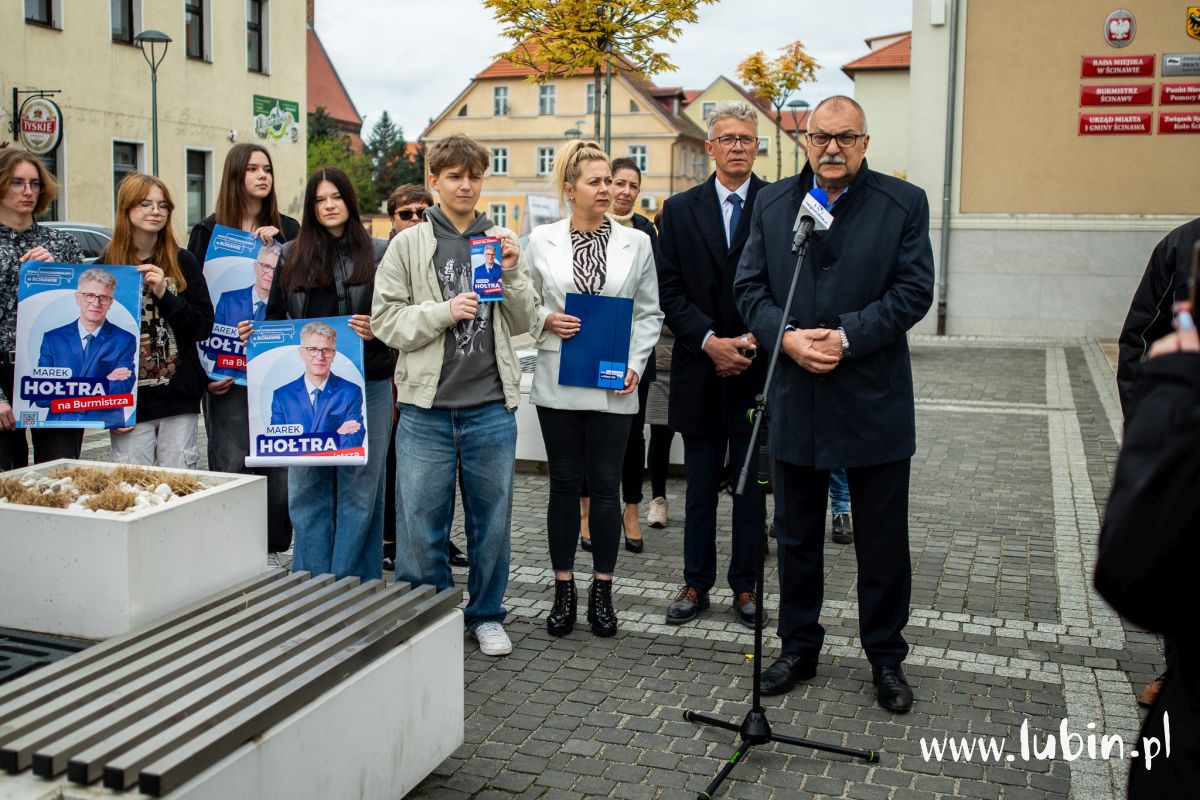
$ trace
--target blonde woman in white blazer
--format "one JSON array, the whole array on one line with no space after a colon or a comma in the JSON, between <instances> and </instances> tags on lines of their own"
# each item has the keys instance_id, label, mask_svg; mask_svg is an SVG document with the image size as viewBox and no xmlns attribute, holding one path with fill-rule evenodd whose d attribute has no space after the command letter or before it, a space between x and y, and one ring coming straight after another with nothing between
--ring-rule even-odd
<instances>
[{"instance_id":1,"label":"blonde woman in white blazer","mask_svg":"<svg viewBox=\"0 0 1200 800\"><path fill-rule=\"evenodd\" d=\"M553 182L570 209L569 218L533 229L527 250L533 281L541 299L532 333L539 351L530 399L536 407L547 452L551 486L547 514L549 546L555 577L555 602L546 623L549 634L570 634L576 620L577 597L574 579L574 560L579 524L579 494L585 476L591 498L589 521L592 539L593 578L588 597L587 619L595 636L613 636L618 622L612 606L611 591L621 533L620 474L630 425L638 409L637 383L659 337L663 314L659 307L656 270L649 238L642 232L613 223L605 214L610 208L612 176L608 157L596 143L579 141L568 143L555 163ZM580 319L563 313L568 292L631 298L635 304L624 390L614 390L558 385L560 345L580 330Z\"/></svg>"}]
</instances>

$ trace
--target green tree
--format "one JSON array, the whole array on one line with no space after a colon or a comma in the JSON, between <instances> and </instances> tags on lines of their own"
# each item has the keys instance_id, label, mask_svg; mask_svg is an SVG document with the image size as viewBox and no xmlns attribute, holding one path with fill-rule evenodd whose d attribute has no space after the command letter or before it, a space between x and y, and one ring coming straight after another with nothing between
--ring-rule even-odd
<instances>
[{"instance_id":1,"label":"green tree","mask_svg":"<svg viewBox=\"0 0 1200 800\"><path fill-rule=\"evenodd\" d=\"M502 55L513 63L534 69L538 73L530 79L541 83L554 77L574 75L591 70L595 88L594 137L601 140L601 118L602 76L605 65L628 68L647 77L675 68L667 56L655 48L661 42L677 42L684 24L696 23L698 6L713 4L718 0L484 0L484 5L493 11L498 21L505 26L504 34L514 42L514 47Z\"/></svg>"},{"instance_id":2,"label":"green tree","mask_svg":"<svg viewBox=\"0 0 1200 800\"><path fill-rule=\"evenodd\" d=\"M335 120L329 114L324 106L318 106L317 111L308 113L308 141L312 142L316 140L331 139L338 139L341 135L337 128Z\"/></svg>"},{"instance_id":3,"label":"green tree","mask_svg":"<svg viewBox=\"0 0 1200 800\"><path fill-rule=\"evenodd\" d=\"M782 116L781 112L789 97L803 84L814 80L818 63L806 53L803 43L797 40L786 46L777 58L767 61L763 51L754 52L737 66L738 77L749 87L753 94L769 103L775 111L776 136L777 176L782 176L782 148L781 144Z\"/></svg>"},{"instance_id":4,"label":"green tree","mask_svg":"<svg viewBox=\"0 0 1200 800\"><path fill-rule=\"evenodd\" d=\"M337 167L346 172L355 188L360 213L367 214L378 213L379 203L372 177L372 165L369 156L355 153L343 138L321 138L314 140L310 138L307 149L307 167L309 176L322 168Z\"/></svg>"},{"instance_id":5,"label":"green tree","mask_svg":"<svg viewBox=\"0 0 1200 800\"><path fill-rule=\"evenodd\" d=\"M385 109L373 127L364 149L372 161L372 175L377 198L386 198L396 186L406 183L422 183L424 178L422 170L423 162L423 148L418 148L419 162L410 157L408 144L404 138L403 129L395 124Z\"/></svg>"}]
</instances>

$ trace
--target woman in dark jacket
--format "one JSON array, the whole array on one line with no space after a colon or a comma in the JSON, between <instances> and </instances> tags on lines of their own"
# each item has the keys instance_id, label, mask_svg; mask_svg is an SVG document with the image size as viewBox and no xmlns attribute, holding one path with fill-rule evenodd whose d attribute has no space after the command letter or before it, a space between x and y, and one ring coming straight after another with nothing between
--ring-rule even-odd
<instances>
[{"instance_id":1,"label":"woman in dark jacket","mask_svg":"<svg viewBox=\"0 0 1200 800\"><path fill-rule=\"evenodd\" d=\"M117 265L137 265L144 278L137 399L137 425L110 430L112 457L117 462L194 469L198 464L197 437L200 402L208 382L199 360L196 345L210 335L213 324L213 308L205 280L192 254L176 245L170 222L174 206L168 187L156 177L131 173L119 185L113 238L97 263Z\"/></svg>"},{"instance_id":2,"label":"woman in dark jacket","mask_svg":"<svg viewBox=\"0 0 1200 800\"><path fill-rule=\"evenodd\" d=\"M313 174L305 189L301 235L284 246L266 310L267 320L302 319L350 315L350 326L364 341L368 459L366 465L290 467L288 481L289 510L296 534L292 569L369 579L381 577L386 463L391 419L391 383L395 361L393 351L372 335L370 320L375 272L388 244L368 236L362 224L352 183L342 170L328 167ZM238 327L244 338L253 328L249 322Z\"/></svg>"},{"instance_id":3,"label":"woman in dark jacket","mask_svg":"<svg viewBox=\"0 0 1200 800\"><path fill-rule=\"evenodd\" d=\"M193 227L187 249L203 268L211 236L216 224L253 233L265 242L293 240L298 234L300 226L297 220L279 213L274 186L273 165L268 151L259 144L235 144L226 157L216 205L216 212ZM208 382L203 408L208 444L208 468L215 471L259 474L268 479L268 565L278 566L277 553L288 550L291 542L291 526L287 513L287 469L280 467L247 468L244 462L249 450L247 390L244 386L235 386L231 377Z\"/></svg>"}]
</instances>

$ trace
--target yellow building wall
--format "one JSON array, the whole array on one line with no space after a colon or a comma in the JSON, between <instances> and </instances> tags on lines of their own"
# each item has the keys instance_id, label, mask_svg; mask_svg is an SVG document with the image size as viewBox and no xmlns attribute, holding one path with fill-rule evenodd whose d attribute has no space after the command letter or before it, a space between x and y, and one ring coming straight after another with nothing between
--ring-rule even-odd
<instances>
[{"instance_id":1,"label":"yellow building wall","mask_svg":"<svg viewBox=\"0 0 1200 800\"><path fill-rule=\"evenodd\" d=\"M776 133L779 126L758 108L759 112L758 123L758 136L767 139L766 152L758 152L754 165L754 171L761 179L772 182L784 177L795 175L804 162L805 155L802 146L798 150L794 139L781 131L781 143L783 154L781 171L776 158ZM707 126L703 112L705 103L718 103L728 101L746 101L745 96L726 79L719 79L708 87L684 110L684 114L706 132ZM712 170L711 159L704 153L706 175ZM790 113L786 108L784 114Z\"/></svg>"},{"instance_id":2,"label":"yellow building wall","mask_svg":"<svg viewBox=\"0 0 1200 800\"><path fill-rule=\"evenodd\" d=\"M897 71L860 71L855 76L854 98L863 108L867 116L870 139L867 155L867 162L871 169L899 177L907 177L907 165L909 142L909 72Z\"/></svg>"},{"instance_id":3,"label":"yellow building wall","mask_svg":"<svg viewBox=\"0 0 1200 800\"><path fill-rule=\"evenodd\" d=\"M578 129L585 140L594 138L593 115L586 111L587 87L592 79L581 76L550 81L556 88L555 114L539 115L539 85L516 78L477 80L421 138L427 144L456 132L473 138L486 148L508 147L508 165L506 174L487 173L478 209L486 212L493 203L505 206L507 227L524 231L527 199L530 194L557 198L557 188L550 185L549 175L539 174L537 160L539 147L553 147L556 154L568 143L567 130ZM666 198L699 182L706 173L703 167L703 140L698 136L682 136L646 105L651 101L632 91L622 80L614 76L611 149L612 157L629 156L632 145L646 147L647 168L643 173L641 200L649 199L650 207L643 210L651 218ZM508 115L493 115L493 91L499 85L508 88Z\"/></svg>"},{"instance_id":4,"label":"yellow building wall","mask_svg":"<svg viewBox=\"0 0 1200 800\"><path fill-rule=\"evenodd\" d=\"M280 211L299 217L305 179L306 99L305 0L272 0L268 5L269 75L247 71L246 3L242 0L210 0L211 62L186 58L183 4L150 0L134 0L141 10L141 22L134 30L159 29L173 39L158 70L158 108L159 176L169 185L175 202L174 231L186 243L186 149L210 151L205 212L212 213L225 155L232 146L230 131L236 131L236 141L262 143L272 155ZM137 46L112 42L109 2L62 0L62 30L25 23L22 0L0 0L0 30L4 31L0 57L0 92L5 110L0 138L9 139L12 89L62 89L54 98L64 113L64 138L58 149L61 181L60 219L109 225L113 223L113 141L142 144L139 161L140 171L151 172L152 158L150 69ZM298 103L300 112L298 141L257 139L254 134L253 96L257 94Z\"/></svg>"}]
</instances>

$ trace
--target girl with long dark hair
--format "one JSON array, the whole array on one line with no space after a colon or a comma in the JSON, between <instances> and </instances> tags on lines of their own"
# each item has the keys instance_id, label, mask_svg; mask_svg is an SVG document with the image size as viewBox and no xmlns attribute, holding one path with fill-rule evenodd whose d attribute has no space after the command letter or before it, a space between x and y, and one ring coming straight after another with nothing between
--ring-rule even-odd
<instances>
[{"instance_id":1,"label":"girl with long dark hair","mask_svg":"<svg viewBox=\"0 0 1200 800\"><path fill-rule=\"evenodd\" d=\"M144 278L138 381L137 425L110 431L112 457L117 462L194 469L198 464L197 435L200 404L207 382L195 346L210 335L213 324L213 309L205 279L194 257L176 244L171 225L174 204L167 185L156 177L134 173L124 178L118 188L114 234L98 263L117 265L137 265Z\"/></svg>"}]
</instances>

